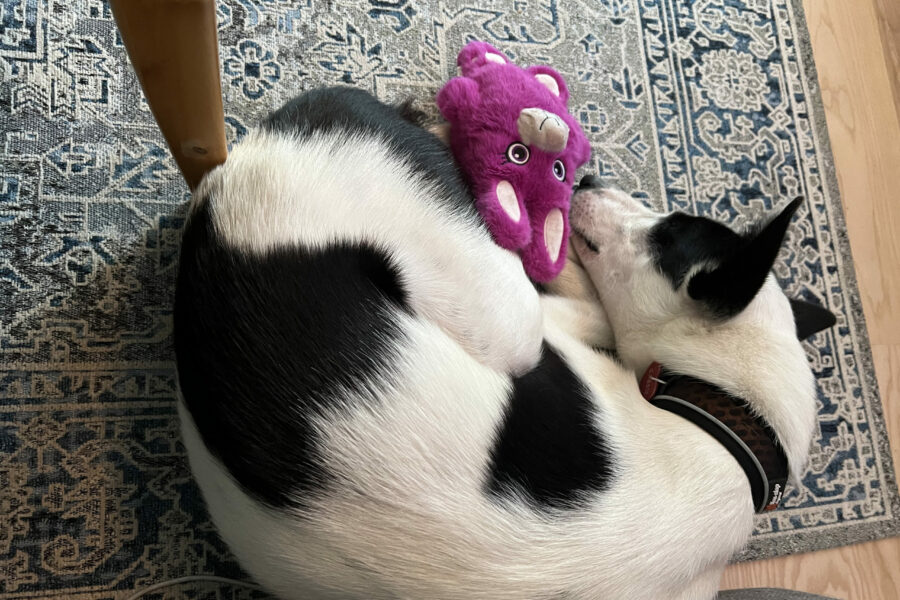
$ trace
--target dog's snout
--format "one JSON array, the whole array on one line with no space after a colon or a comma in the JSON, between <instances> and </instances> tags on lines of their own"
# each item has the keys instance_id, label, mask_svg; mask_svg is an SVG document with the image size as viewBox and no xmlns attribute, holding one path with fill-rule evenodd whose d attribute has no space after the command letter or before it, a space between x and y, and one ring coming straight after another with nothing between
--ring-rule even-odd
<instances>
[{"instance_id":1,"label":"dog's snout","mask_svg":"<svg viewBox=\"0 0 900 600\"><path fill-rule=\"evenodd\" d=\"M594 174L588 174L583 176L579 183L578 187L586 189L601 187L602 185L602 180Z\"/></svg>"}]
</instances>

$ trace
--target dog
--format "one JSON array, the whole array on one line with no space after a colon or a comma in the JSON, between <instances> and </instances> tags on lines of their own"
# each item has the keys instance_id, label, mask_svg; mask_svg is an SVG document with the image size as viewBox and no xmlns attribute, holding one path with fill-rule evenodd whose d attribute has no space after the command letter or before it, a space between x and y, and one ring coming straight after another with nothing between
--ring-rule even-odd
<instances>
[{"instance_id":1,"label":"dog","mask_svg":"<svg viewBox=\"0 0 900 600\"><path fill-rule=\"evenodd\" d=\"M280 598L453 599L713 599L726 561L749 539L755 507L746 473L721 443L677 414L656 407L642 397L635 376L656 360L677 373L699 377L747 401L754 414L769 422L796 478L803 471L815 417L814 381L795 330L791 306L769 273L795 203L766 225L742 235L700 217L658 215L587 177L573 196L573 255L570 298L530 283L517 256L493 244L446 146L401 111L352 88L329 88L306 93L276 111L234 148L227 161L206 176L194 196L184 231L173 314L183 441L212 519L247 573ZM619 358L591 348L615 345Z\"/></svg>"}]
</instances>

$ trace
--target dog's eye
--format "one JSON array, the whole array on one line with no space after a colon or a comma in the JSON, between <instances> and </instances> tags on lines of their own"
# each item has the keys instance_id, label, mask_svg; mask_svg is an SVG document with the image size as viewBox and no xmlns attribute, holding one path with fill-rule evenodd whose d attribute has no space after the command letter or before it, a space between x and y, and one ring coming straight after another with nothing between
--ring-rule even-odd
<instances>
[{"instance_id":1,"label":"dog's eye","mask_svg":"<svg viewBox=\"0 0 900 600\"><path fill-rule=\"evenodd\" d=\"M564 165L561 160L556 160L553 164L553 172L555 177L560 181L564 181L566 176L566 170Z\"/></svg>"},{"instance_id":2,"label":"dog's eye","mask_svg":"<svg viewBox=\"0 0 900 600\"><path fill-rule=\"evenodd\" d=\"M589 238L580 231L576 229L573 229L574 234L584 242L588 249L595 253L599 253L599 249L597 245Z\"/></svg>"},{"instance_id":3,"label":"dog's eye","mask_svg":"<svg viewBox=\"0 0 900 600\"><path fill-rule=\"evenodd\" d=\"M530 157L530 153L528 147L519 142L515 142L508 147L506 153L507 158L512 162L519 165L527 163Z\"/></svg>"}]
</instances>

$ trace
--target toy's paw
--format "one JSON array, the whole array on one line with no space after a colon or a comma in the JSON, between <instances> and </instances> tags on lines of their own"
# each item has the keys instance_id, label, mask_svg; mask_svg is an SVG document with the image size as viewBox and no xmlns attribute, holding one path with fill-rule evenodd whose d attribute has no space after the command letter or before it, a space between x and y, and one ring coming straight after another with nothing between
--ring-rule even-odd
<instances>
[{"instance_id":1,"label":"toy's paw","mask_svg":"<svg viewBox=\"0 0 900 600\"><path fill-rule=\"evenodd\" d=\"M458 56L457 63L460 68L463 75L468 76L472 71L489 63L504 64L508 64L509 60L503 53L488 43L477 41L473 41L466 45L460 52Z\"/></svg>"},{"instance_id":2,"label":"toy's paw","mask_svg":"<svg viewBox=\"0 0 900 600\"><path fill-rule=\"evenodd\" d=\"M544 214L531 214L532 221L531 242L522 251L523 264L528 275L533 279L539 282L547 282L556 277L562 270L565 265L569 227L566 207L552 207Z\"/></svg>"},{"instance_id":3,"label":"toy's paw","mask_svg":"<svg viewBox=\"0 0 900 600\"><path fill-rule=\"evenodd\" d=\"M511 250L517 250L527 245L532 237L531 225L522 200L508 181L502 180L495 185L492 189L480 195L478 201L478 209L498 245Z\"/></svg>"}]
</instances>

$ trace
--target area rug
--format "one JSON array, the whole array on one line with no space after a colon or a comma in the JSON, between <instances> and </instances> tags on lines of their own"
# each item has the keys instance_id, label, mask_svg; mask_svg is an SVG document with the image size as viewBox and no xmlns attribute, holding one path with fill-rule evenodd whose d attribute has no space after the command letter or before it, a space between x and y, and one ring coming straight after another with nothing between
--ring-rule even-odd
<instances>
[{"instance_id":1,"label":"area rug","mask_svg":"<svg viewBox=\"0 0 900 600\"><path fill-rule=\"evenodd\" d=\"M826 305L838 315L838 325L805 344L819 384L819 423L809 471L779 511L758 518L755 537L742 558L760 558L874 539L898 533L898 496L804 20L798 3L791 0L584 0L580 2L496 0L433 3L425 0L228 0L217 7L229 139L234 141L267 112L301 90L339 82L369 89L387 101L414 97L429 111L436 88L455 72L455 53L471 37L490 41L522 64L546 63L556 66L570 82L574 111L593 141L594 157L588 169L650 203L745 223L789 197L806 197L776 270L790 294ZM100 0L2 0L0 15L0 500L0 598L124 599L145 586L191 575L241 576L227 549L216 535L186 466L175 414L171 303L180 232L188 194L143 101L106 3ZM247 598L256 593L234 586L195 582L153 591L144 598Z\"/></svg>"}]
</instances>

